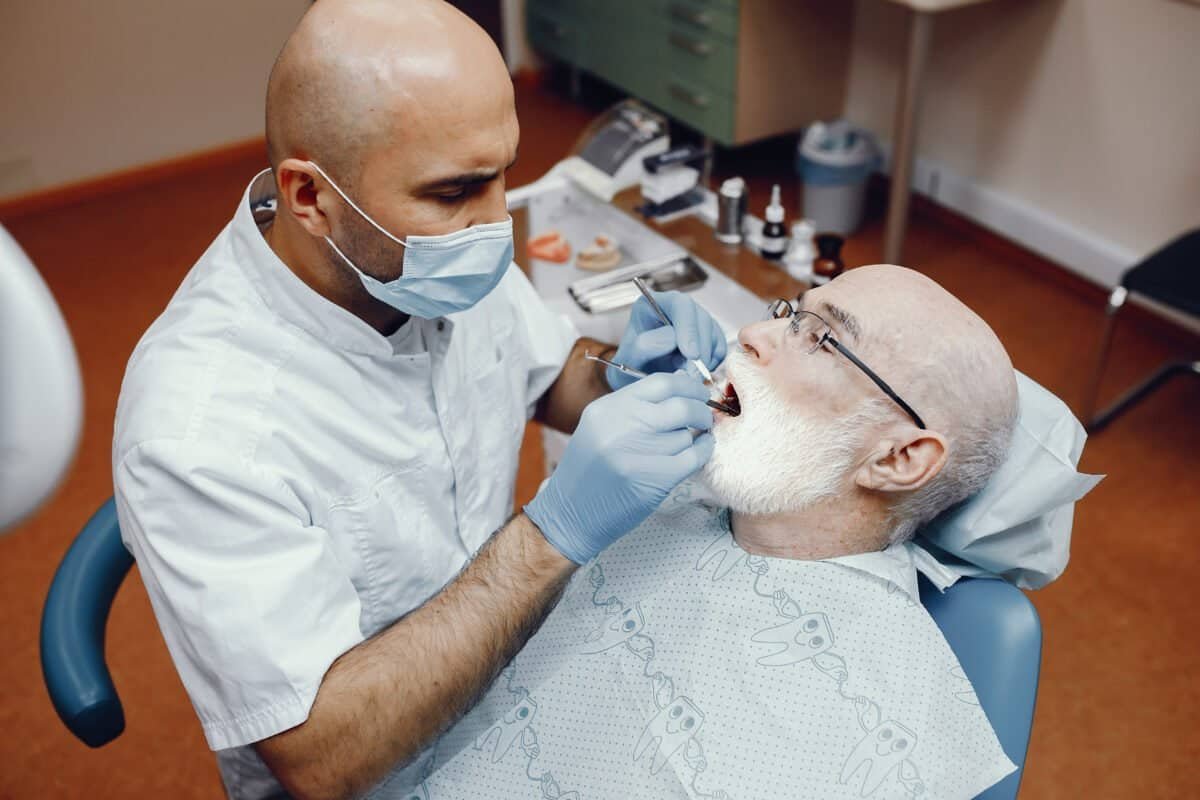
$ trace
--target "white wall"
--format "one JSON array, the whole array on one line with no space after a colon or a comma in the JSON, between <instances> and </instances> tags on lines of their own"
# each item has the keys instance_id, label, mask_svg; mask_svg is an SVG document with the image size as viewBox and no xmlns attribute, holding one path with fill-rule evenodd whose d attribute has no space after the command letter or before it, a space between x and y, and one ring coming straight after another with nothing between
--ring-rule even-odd
<instances>
[{"instance_id":1,"label":"white wall","mask_svg":"<svg viewBox=\"0 0 1200 800\"><path fill-rule=\"evenodd\" d=\"M918 187L927 191L936 172L937 199L1101 282L1109 282L1129 262L1183 229L1200 224L1200 6L1168 0L995 0L938 16L919 139ZM274 56L308 3L304 0L151 0L0 2L0 199L261 135L264 86ZM885 137L891 133L896 85L904 54L905 10L879 0L858 0L846 113ZM523 0L502 0L511 67L535 62L523 35Z\"/></svg>"},{"instance_id":2,"label":"white wall","mask_svg":"<svg viewBox=\"0 0 1200 800\"><path fill-rule=\"evenodd\" d=\"M0 0L0 107L4 118L0 128L0 197L17 195L262 135L265 81L277 52L309 3L305 0L114 0L105 3L94 0Z\"/></svg>"},{"instance_id":3,"label":"white wall","mask_svg":"<svg viewBox=\"0 0 1200 800\"><path fill-rule=\"evenodd\" d=\"M937 16L922 111L915 184L924 191L936 180L938 199L1041 251L1087 277L1107 283L1132 261L1184 230L1200 225L1200 6L1168 0L997 0ZM858 0L847 115L888 138L892 129L897 79L904 59L906 11L878 0Z\"/></svg>"}]
</instances>

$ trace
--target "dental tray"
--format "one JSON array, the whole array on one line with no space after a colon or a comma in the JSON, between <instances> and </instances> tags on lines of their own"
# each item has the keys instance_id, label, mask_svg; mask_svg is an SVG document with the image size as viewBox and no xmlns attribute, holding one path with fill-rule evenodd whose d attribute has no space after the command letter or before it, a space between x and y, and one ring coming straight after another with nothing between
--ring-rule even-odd
<instances>
[{"instance_id":1,"label":"dental tray","mask_svg":"<svg viewBox=\"0 0 1200 800\"><path fill-rule=\"evenodd\" d=\"M632 280L636 277L641 277L653 291L688 291L701 287L706 281L708 276L702 267L688 254L675 254L670 256L617 269L600 276L585 278L570 284L567 291L581 309L589 313L598 314L617 310L632 305L641 294Z\"/></svg>"}]
</instances>

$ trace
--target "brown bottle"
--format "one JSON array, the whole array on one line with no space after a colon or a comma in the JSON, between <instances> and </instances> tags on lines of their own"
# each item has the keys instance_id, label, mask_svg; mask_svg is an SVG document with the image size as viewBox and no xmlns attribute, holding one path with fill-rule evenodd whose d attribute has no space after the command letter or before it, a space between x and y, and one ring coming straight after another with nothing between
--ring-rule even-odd
<instances>
[{"instance_id":1,"label":"brown bottle","mask_svg":"<svg viewBox=\"0 0 1200 800\"><path fill-rule=\"evenodd\" d=\"M841 235L830 233L816 234L814 239L818 252L818 258L813 261L813 274L816 279L815 283L823 283L836 277L844 271L844 264L841 257L841 249L845 239Z\"/></svg>"}]
</instances>

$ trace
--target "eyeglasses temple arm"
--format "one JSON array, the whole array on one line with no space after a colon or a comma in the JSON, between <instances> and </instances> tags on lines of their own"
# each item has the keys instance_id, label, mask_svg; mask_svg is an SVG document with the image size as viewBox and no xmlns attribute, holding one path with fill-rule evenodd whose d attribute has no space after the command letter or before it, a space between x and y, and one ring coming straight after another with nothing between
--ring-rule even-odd
<instances>
[{"instance_id":1,"label":"eyeglasses temple arm","mask_svg":"<svg viewBox=\"0 0 1200 800\"><path fill-rule=\"evenodd\" d=\"M910 406L884 381L836 339L826 333L824 339L831 344L843 355L847 358L865 374L888 396L912 418L919 429L926 430L927 426L914 409Z\"/></svg>"}]
</instances>

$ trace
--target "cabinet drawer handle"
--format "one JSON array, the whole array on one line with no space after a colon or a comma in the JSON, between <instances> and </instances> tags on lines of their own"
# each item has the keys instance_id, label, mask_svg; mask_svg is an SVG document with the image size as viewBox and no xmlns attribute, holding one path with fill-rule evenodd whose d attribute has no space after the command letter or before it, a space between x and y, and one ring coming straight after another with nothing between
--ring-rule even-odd
<instances>
[{"instance_id":1,"label":"cabinet drawer handle","mask_svg":"<svg viewBox=\"0 0 1200 800\"><path fill-rule=\"evenodd\" d=\"M669 6L669 10L672 17L676 19L691 23L697 26L707 28L711 27L712 21L711 15L705 12L695 10L681 4L674 3Z\"/></svg>"},{"instance_id":2,"label":"cabinet drawer handle","mask_svg":"<svg viewBox=\"0 0 1200 800\"><path fill-rule=\"evenodd\" d=\"M668 85L670 93L675 97L693 106L703 109L709 107L709 101L707 96L698 94L687 89L674 82Z\"/></svg>"},{"instance_id":3,"label":"cabinet drawer handle","mask_svg":"<svg viewBox=\"0 0 1200 800\"><path fill-rule=\"evenodd\" d=\"M713 50L712 46L708 43L696 40L679 33L670 33L669 40L671 44L694 55L702 57L707 57L711 54Z\"/></svg>"}]
</instances>

